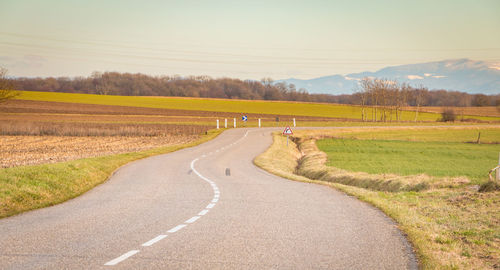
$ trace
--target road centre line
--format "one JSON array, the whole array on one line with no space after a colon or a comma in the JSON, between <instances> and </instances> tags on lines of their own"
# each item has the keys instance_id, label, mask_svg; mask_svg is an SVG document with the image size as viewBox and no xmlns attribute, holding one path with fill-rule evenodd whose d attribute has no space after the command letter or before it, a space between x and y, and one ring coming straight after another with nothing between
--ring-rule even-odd
<instances>
[{"instance_id":1,"label":"road centre line","mask_svg":"<svg viewBox=\"0 0 500 270\"><path fill-rule=\"evenodd\" d=\"M167 235L160 235L156 237L141 245L144 246L150 246L163 239L167 237Z\"/></svg>"},{"instance_id":2,"label":"road centre line","mask_svg":"<svg viewBox=\"0 0 500 270\"><path fill-rule=\"evenodd\" d=\"M176 226L168 231L168 233L174 233L180 230L190 224L194 222L209 212L208 208L209 209L213 208L219 200L220 196L220 192L215 182L205 177L198 172L194 167L194 164L201 158L197 158L192 161L190 165L192 171L199 177L210 184L212 187L214 194L212 201L204 209L199 212L197 216L193 216L182 224ZM140 252L140 250L132 250L112 260L105 263L104 265L108 266L112 266L117 264ZM142 244L143 247L147 247L152 245L158 242L167 237L167 234L162 234ZM246 131L245 135L236 141L230 144L231 146L237 143L243 139L248 135L249 131ZM213 154L213 151L208 154L204 154L200 157L203 158ZM216 153L225 149L229 147L227 146L215 151Z\"/></svg>"},{"instance_id":3,"label":"road centre line","mask_svg":"<svg viewBox=\"0 0 500 270\"><path fill-rule=\"evenodd\" d=\"M139 250L132 250L128 252L106 263L105 264L105 265L110 266L116 265L117 264L124 260L125 260L130 257L140 252Z\"/></svg>"},{"instance_id":4,"label":"road centre line","mask_svg":"<svg viewBox=\"0 0 500 270\"><path fill-rule=\"evenodd\" d=\"M188 220L184 222L186 223L192 223L199 219L201 217L199 216L195 216L191 218Z\"/></svg>"},{"instance_id":5,"label":"road centre line","mask_svg":"<svg viewBox=\"0 0 500 270\"><path fill-rule=\"evenodd\" d=\"M203 210L199 213L197 214L200 216L202 216L209 212L209 210L205 209Z\"/></svg>"},{"instance_id":6,"label":"road centre line","mask_svg":"<svg viewBox=\"0 0 500 270\"><path fill-rule=\"evenodd\" d=\"M168 233L174 233L178 231L187 226L188 225L182 224L181 225L177 225L177 226L169 230Z\"/></svg>"},{"instance_id":7,"label":"road centre line","mask_svg":"<svg viewBox=\"0 0 500 270\"><path fill-rule=\"evenodd\" d=\"M205 207L208 209L210 209L214 207L215 205L215 203L211 203Z\"/></svg>"}]
</instances>

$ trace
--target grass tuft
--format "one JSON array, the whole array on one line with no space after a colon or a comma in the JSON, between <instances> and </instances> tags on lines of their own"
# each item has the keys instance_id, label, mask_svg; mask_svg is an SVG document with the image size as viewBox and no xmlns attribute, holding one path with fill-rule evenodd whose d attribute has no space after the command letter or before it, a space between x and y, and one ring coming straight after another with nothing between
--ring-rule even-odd
<instances>
[{"instance_id":1,"label":"grass tuft","mask_svg":"<svg viewBox=\"0 0 500 270\"><path fill-rule=\"evenodd\" d=\"M481 184L479 188L479 192L487 192L500 191L500 184L497 182L492 181L488 181L488 182Z\"/></svg>"}]
</instances>

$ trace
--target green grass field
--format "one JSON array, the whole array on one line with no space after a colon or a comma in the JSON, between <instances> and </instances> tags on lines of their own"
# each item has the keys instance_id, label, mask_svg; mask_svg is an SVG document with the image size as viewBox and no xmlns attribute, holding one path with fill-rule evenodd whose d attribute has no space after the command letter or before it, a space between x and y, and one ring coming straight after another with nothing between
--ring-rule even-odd
<instances>
[{"instance_id":1,"label":"green grass field","mask_svg":"<svg viewBox=\"0 0 500 270\"><path fill-rule=\"evenodd\" d=\"M343 118L352 119L360 119L361 109L356 106L310 103L261 101L231 100L169 97L147 97L125 96L113 96L82 94L43 92L20 91L21 95L16 98L18 99L40 101L67 102L74 103L127 106L172 109L208 111L262 114L306 116ZM440 118L440 114L432 113L420 113L418 121L435 121ZM405 122L414 120L414 112L404 112L402 118ZM471 116L469 117L488 121L493 120L500 120L500 117L489 117Z\"/></svg>"},{"instance_id":2,"label":"green grass field","mask_svg":"<svg viewBox=\"0 0 500 270\"><path fill-rule=\"evenodd\" d=\"M316 141L319 149L328 155L328 165L352 171L360 171L374 174L389 173L404 175L425 174L438 177L450 176L452 177L465 176L474 181L486 180L488 171L497 165L500 148L500 135L500 128L479 127L475 128L460 128L418 128L391 130L356 131L349 133L345 133L340 136L332 134L338 139L325 139ZM474 144L466 142L476 142L480 132L482 144Z\"/></svg>"},{"instance_id":3,"label":"green grass field","mask_svg":"<svg viewBox=\"0 0 500 270\"><path fill-rule=\"evenodd\" d=\"M481 174L497 164L500 148L498 144L475 145L462 143L476 137L479 130L484 141L496 142L500 141L500 128L479 128L462 127L440 128L421 128L413 127L409 129L392 128L388 129L362 128L319 130L297 130L293 136L301 140L293 140L288 147L285 138L279 134L274 134L274 143L267 151L255 159L255 164L268 171L283 177L298 181L321 184L333 187L379 208L398 223L398 227L404 232L416 251L419 262L419 269L497 269L500 261L500 191L479 192L471 185L476 183L453 185L438 185L434 188L417 191L401 191L397 192L374 190L353 185L354 181L343 183L308 178L300 172L304 169L324 169L322 176L332 169L323 165L324 155L317 155L317 149L307 148L306 144L313 138L337 137L333 140L329 139L320 141L318 145L330 154L329 159L339 159L353 170L370 170L374 173L380 173L387 168L402 174L416 172L402 171L397 166L406 166L414 170L422 168L428 173L443 175L451 174L443 164L451 161L462 164L463 169L452 163L453 168L462 170L467 177L485 179ZM405 156L409 154L420 156L421 165L414 164ZM421 180L421 177L408 176L408 181ZM351 173L354 177L358 176L363 177L362 173ZM320 162L304 161L309 157ZM377 165L377 159L387 161ZM357 163L366 164L359 168ZM336 162L334 167L341 167ZM394 177L387 180L394 181Z\"/></svg>"},{"instance_id":4,"label":"green grass field","mask_svg":"<svg viewBox=\"0 0 500 270\"><path fill-rule=\"evenodd\" d=\"M476 127L466 127L468 128L457 127L453 129L447 128L431 128L433 129L414 127L405 129L391 130L381 130L366 132L353 132L342 135L346 138L366 139L385 140L411 141L430 142L476 142L480 132L480 142L485 143L500 143L500 128L490 128L478 126Z\"/></svg>"},{"instance_id":5,"label":"green grass field","mask_svg":"<svg viewBox=\"0 0 500 270\"><path fill-rule=\"evenodd\" d=\"M421 142L399 141L369 140L337 139L325 139L316 141L318 148L329 156L327 165L356 172L365 172L373 174L385 174L389 173L401 175L410 175L425 174L438 177L455 177L464 176L476 182L488 179L487 174L490 169L496 166L500 145L496 144L475 144L452 142Z\"/></svg>"}]
</instances>

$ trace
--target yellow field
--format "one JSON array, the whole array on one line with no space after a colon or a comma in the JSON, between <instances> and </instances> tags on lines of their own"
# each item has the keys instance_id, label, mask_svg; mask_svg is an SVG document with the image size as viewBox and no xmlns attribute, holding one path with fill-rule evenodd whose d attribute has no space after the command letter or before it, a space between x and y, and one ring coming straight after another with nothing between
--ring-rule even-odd
<instances>
[{"instance_id":1,"label":"yellow field","mask_svg":"<svg viewBox=\"0 0 500 270\"><path fill-rule=\"evenodd\" d=\"M258 114L283 115L326 117L350 119L361 119L361 108L357 106L315 103L285 102L261 101L235 100L190 98L168 97L106 96L102 95L79 94L44 92L36 92L22 91L20 96L16 99L28 100L62 102L90 104L111 105L138 107L157 108L181 110L194 110L199 111L222 112ZM441 117L439 113L419 113L418 121L436 121ZM402 121L413 121L415 113L411 111L405 111L402 116ZM466 118L473 118L488 121L495 121L500 120L500 117L470 116ZM370 114L370 108L367 113Z\"/></svg>"}]
</instances>

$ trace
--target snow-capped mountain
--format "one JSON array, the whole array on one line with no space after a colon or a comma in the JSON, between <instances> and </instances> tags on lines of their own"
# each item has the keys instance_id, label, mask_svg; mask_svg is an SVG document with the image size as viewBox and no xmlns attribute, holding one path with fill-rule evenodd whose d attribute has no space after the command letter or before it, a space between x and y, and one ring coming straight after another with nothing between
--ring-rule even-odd
<instances>
[{"instance_id":1,"label":"snow-capped mountain","mask_svg":"<svg viewBox=\"0 0 500 270\"><path fill-rule=\"evenodd\" d=\"M374 72L353 73L344 76L340 75L326 76L308 80L293 79L279 80L289 83L293 83L297 89L304 88L310 93L345 94L351 94L361 78L368 77L396 80L400 82L407 82L414 86L422 85L430 89L441 89L458 91L471 93L500 94L500 63L496 64L482 61L475 61L467 59L444 60L443 61L387 67Z\"/></svg>"}]
</instances>

